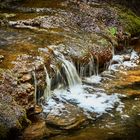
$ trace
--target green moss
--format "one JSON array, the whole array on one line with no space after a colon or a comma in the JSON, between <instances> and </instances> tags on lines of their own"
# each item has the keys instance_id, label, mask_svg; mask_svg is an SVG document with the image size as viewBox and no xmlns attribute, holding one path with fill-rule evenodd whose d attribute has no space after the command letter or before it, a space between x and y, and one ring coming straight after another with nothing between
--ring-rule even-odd
<instances>
[{"instance_id":1,"label":"green moss","mask_svg":"<svg viewBox=\"0 0 140 140\"><path fill-rule=\"evenodd\" d=\"M128 9L125 9L121 7L117 9L119 12L119 19L122 24L124 27L126 31L127 32L128 32L132 34L140 33L140 17L136 16L133 12Z\"/></svg>"}]
</instances>

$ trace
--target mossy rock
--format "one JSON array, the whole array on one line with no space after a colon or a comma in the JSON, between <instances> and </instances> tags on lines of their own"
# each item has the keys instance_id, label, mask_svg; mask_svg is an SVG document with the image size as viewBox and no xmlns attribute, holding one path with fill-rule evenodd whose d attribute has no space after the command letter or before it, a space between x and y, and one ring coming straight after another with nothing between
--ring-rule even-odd
<instances>
[{"instance_id":1,"label":"mossy rock","mask_svg":"<svg viewBox=\"0 0 140 140\"><path fill-rule=\"evenodd\" d=\"M132 35L134 35L140 33L140 17L138 16L130 10L125 8L121 6L119 6L114 9L116 9L119 16L119 19L118 19L125 29L125 31L131 34Z\"/></svg>"}]
</instances>

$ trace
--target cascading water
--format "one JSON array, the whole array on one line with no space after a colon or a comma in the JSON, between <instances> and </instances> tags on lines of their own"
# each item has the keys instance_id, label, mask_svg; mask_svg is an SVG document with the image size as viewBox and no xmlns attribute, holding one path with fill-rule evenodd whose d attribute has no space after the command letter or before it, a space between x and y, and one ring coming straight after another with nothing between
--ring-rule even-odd
<instances>
[{"instance_id":1,"label":"cascading water","mask_svg":"<svg viewBox=\"0 0 140 140\"><path fill-rule=\"evenodd\" d=\"M34 88L35 86L34 90L35 88L34 93L34 103L37 104L37 81L35 71L32 71L32 73L34 80Z\"/></svg>"},{"instance_id":2,"label":"cascading water","mask_svg":"<svg viewBox=\"0 0 140 140\"><path fill-rule=\"evenodd\" d=\"M130 55L129 52L126 54L118 54L120 55L114 54L114 48L112 51L112 58L109 63L109 66L107 70L112 71L117 71L121 69L119 68L126 69L128 68L126 67L135 67L136 65L135 60L138 60L139 58L138 54L133 50Z\"/></svg>"},{"instance_id":3,"label":"cascading water","mask_svg":"<svg viewBox=\"0 0 140 140\"><path fill-rule=\"evenodd\" d=\"M90 77L94 75L98 76L99 72L99 61L97 56L93 56L91 53L89 60L89 63L87 64L83 64L79 65L80 63L78 65L78 71L80 75L80 77L88 77L86 76Z\"/></svg>"},{"instance_id":4,"label":"cascading water","mask_svg":"<svg viewBox=\"0 0 140 140\"><path fill-rule=\"evenodd\" d=\"M61 60L63 64L62 63L62 67L64 67L66 74L67 79L68 81L69 87L73 86L77 84L81 85L82 83L80 77L79 77L75 68L73 64L67 60L65 59L63 59Z\"/></svg>"},{"instance_id":5,"label":"cascading water","mask_svg":"<svg viewBox=\"0 0 140 140\"><path fill-rule=\"evenodd\" d=\"M96 72L95 75L98 76L99 72L99 60L98 56L94 56L96 57L96 65L95 68L96 66L95 71Z\"/></svg>"},{"instance_id":6,"label":"cascading water","mask_svg":"<svg viewBox=\"0 0 140 140\"><path fill-rule=\"evenodd\" d=\"M96 83L100 83L101 79L101 77L99 75L99 61L98 56L94 56L94 58L92 54L90 60L90 61L87 66L88 66L88 77L84 77L83 80L83 82L90 84ZM86 76L85 74L84 76Z\"/></svg>"},{"instance_id":7,"label":"cascading water","mask_svg":"<svg viewBox=\"0 0 140 140\"><path fill-rule=\"evenodd\" d=\"M44 69L46 76L46 85L47 83L45 90L44 91L44 95L43 95L45 100L48 100L51 96L51 79L49 78L49 74L48 74L46 66L44 64Z\"/></svg>"},{"instance_id":8,"label":"cascading water","mask_svg":"<svg viewBox=\"0 0 140 140\"><path fill-rule=\"evenodd\" d=\"M88 62L89 72L88 73L89 77L96 74L95 63L93 55L91 55L89 63Z\"/></svg>"},{"instance_id":9,"label":"cascading water","mask_svg":"<svg viewBox=\"0 0 140 140\"><path fill-rule=\"evenodd\" d=\"M61 54L57 52L54 51L54 53L57 58L62 64L62 66L64 69L68 84L70 91L73 92L74 87L79 86L79 88L82 84L82 82L80 78L81 77L79 77L77 72L76 69L72 63L65 59L65 57Z\"/></svg>"},{"instance_id":10,"label":"cascading water","mask_svg":"<svg viewBox=\"0 0 140 140\"><path fill-rule=\"evenodd\" d=\"M66 103L71 104L75 104L79 107L83 109L84 113L90 117L89 112L97 112L97 113L99 116L106 112L106 111L111 109L114 108L114 105L117 101L118 105L118 108L120 108L120 111L123 106L123 104L121 103L119 98L117 94L109 95L108 95L101 89L96 91L93 86L82 84L82 82L79 76L73 63L65 59L65 57L60 53L56 51L54 51L54 55L56 59L61 65L61 69L60 71L58 70L56 74L56 78L57 78L58 74L60 78L59 81L60 86L62 81L62 85L61 87L57 86L52 92L55 96L47 101L47 106L43 106L44 108L44 112L49 113L53 108L57 108L57 109L62 111L61 107L64 108ZM94 59L90 59L92 63L88 64L91 66L89 70L92 72L90 74L94 73L95 70L96 72L96 76L98 76L98 69L97 71L98 65L98 59L97 57L95 62ZM94 80L97 84L97 80L98 81L102 79L95 77L95 75L92 76L88 78L91 80ZM51 113L54 113L55 116L57 113L56 111L51 111ZM46 90L47 91L49 90L50 92L50 87L47 87ZM97 67L93 67L95 64L96 62L97 66ZM67 81L67 85L63 83L66 81ZM49 94L46 94L46 98L48 95ZM45 70L46 72L46 68L45 66ZM63 79L61 82L61 78ZM59 103L58 101L59 99Z\"/></svg>"}]
</instances>

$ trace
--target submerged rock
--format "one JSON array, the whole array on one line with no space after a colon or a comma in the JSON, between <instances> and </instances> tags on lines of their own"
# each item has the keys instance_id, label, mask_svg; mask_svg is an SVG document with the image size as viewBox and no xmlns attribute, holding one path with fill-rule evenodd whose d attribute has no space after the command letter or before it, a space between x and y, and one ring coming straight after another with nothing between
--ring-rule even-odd
<instances>
[{"instance_id":1,"label":"submerged rock","mask_svg":"<svg viewBox=\"0 0 140 140\"><path fill-rule=\"evenodd\" d=\"M127 72L118 73L116 76L120 78L114 78L113 82L112 80L107 82L107 83L104 84L104 88L109 92L115 92L127 95L131 97L132 96L138 96L139 98L140 94L139 86L140 84L140 71L136 69L137 70L130 70ZM121 74L121 78L120 76Z\"/></svg>"},{"instance_id":2,"label":"submerged rock","mask_svg":"<svg viewBox=\"0 0 140 140\"><path fill-rule=\"evenodd\" d=\"M49 136L50 134L49 129L47 129L46 124L44 121L40 121L35 123L34 123L25 129L24 133L23 134L23 139L26 140L41 140L45 137Z\"/></svg>"},{"instance_id":3,"label":"submerged rock","mask_svg":"<svg viewBox=\"0 0 140 140\"><path fill-rule=\"evenodd\" d=\"M80 128L83 123L87 120L86 116L83 114L82 110L81 110L73 105L69 104L65 104L65 108L63 110L59 108L55 107L57 108L54 107L46 117L46 123L52 126L55 126L57 129L57 127L61 129L67 130L76 129Z\"/></svg>"}]
</instances>

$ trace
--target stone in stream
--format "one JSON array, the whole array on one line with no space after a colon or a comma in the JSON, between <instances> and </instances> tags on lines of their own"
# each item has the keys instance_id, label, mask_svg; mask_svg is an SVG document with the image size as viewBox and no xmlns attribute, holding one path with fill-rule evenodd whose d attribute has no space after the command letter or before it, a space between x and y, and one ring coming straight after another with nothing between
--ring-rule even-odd
<instances>
[{"instance_id":1,"label":"stone in stream","mask_svg":"<svg viewBox=\"0 0 140 140\"><path fill-rule=\"evenodd\" d=\"M31 119L34 120L32 124L26 128L23 134L23 138L26 140L31 139L29 140L39 139L43 139L43 138L51 136L60 134L66 130L73 130L78 129L82 126L86 124L87 118L83 113L82 110L81 110L73 105L69 104L65 104L65 108L64 109L60 109L56 107L53 108L48 115L44 113L38 114L39 115L35 115L31 116L35 119Z\"/></svg>"},{"instance_id":2,"label":"stone in stream","mask_svg":"<svg viewBox=\"0 0 140 140\"><path fill-rule=\"evenodd\" d=\"M132 56L128 55L124 55L124 61L130 61L130 57Z\"/></svg>"},{"instance_id":3,"label":"stone in stream","mask_svg":"<svg viewBox=\"0 0 140 140\"><path fill-rule=\"evenodd\" d=\"M26 128L24 132L22 137L23 137L24 140L36 140L34 139L39 140L40 140L47 136L50 136L51 132L50 134L49 129L47 129L46 124L44 121L40 121L38 122L33 124Z\"/></svg>"},{"instance_id":4,"label":"stone in stream","mask_svg":"<svg viewBox=\"0 0 140 140\"><path fill-rule=\"evenodd\" d=\"M57 128L57 127L64 130L78 129L79 128L86 122L87 118L83 113L82 110L81 110L75 106L70 104L65 104L65 108L62 110L60 110L60 109L56 107L56 108L54 107L46 117L45 119L47 124L54 126Z\"/></svg>"}]
</instances>

